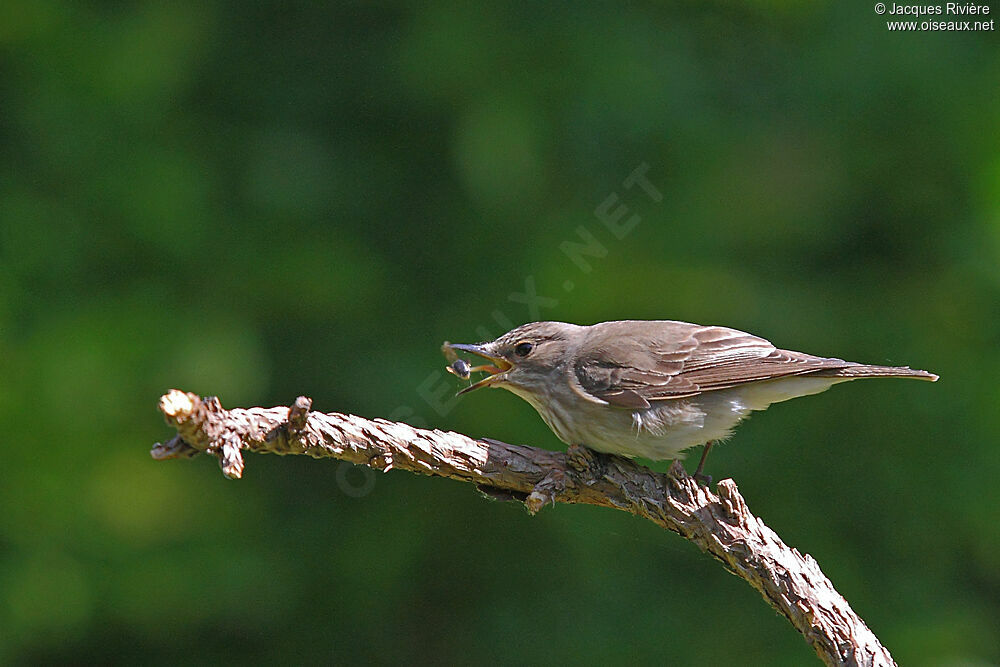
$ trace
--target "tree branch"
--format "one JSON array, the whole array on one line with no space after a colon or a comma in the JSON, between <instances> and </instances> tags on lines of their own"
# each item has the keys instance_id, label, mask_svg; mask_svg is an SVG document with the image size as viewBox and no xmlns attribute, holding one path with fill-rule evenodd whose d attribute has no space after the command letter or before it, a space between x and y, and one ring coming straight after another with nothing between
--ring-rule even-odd
<instances>
[{"instance_id":1,"label":"tree branch","mask_svg":"<svg viewBox=\"0 0 1000 667\"><path fill-rule=\"evenodd\" d=\"M159 408L178 435L165 444L156 443L150 454L156 459L186 458L202 452L216 456L226 477L241 478L244 466L241 450L263 453L296 454L334 458L386 471L396 469L471 482L489 495L523 502L532 515L549 503L582 503L625 510L689 539L759 591L767 602L791 622L827 665L895 665L889 653L824 575L813 558L785 545L780 538L749 510L732 479L717 483L718 496L691 479L677 461L666 474L657 473L626 459L572 446L564 453L488 440L475 440L458 433L419 429L402 423L343 414L310 412L311 400L300 396L290 408L256 408L224 410L218 400L173 390L161 397Z\"/></svg>"}]
</instances>

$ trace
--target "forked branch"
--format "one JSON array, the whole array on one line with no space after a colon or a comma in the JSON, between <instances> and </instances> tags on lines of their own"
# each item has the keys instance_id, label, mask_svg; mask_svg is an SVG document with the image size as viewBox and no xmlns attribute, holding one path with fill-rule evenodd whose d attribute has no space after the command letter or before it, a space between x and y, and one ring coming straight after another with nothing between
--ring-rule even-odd
<instances>
[{"instance_id":1,"label":"forked branch","mask_svg":"<svg viewBox=\"0 0 1000 667\"><path fill-rule=\"evenodd\" d=\"M759 591L767 602L790 621L827 665L895 665L888 651L826 578L813 558L785 545L780 538L749 510L732 479L718 482L716 495L690 477L676 461L667 474L657 473L626 459L572 446L567 453L471 438L457 433L420 429L401 423L337 413L311 413L311 400L301 396L289 407L224 410L218 400L174 390L161 397L159 408L178 435L165 444L156 443L150 454L157 460L187 457L203 452L216 456L226 477L241 478L244 466L242 452L298 454L339 459L385 471L395 469L468 481L492 496L521 501L533 514L549 503L583 503L625 510L689 539Z\"/></svg>"}]
</instances>

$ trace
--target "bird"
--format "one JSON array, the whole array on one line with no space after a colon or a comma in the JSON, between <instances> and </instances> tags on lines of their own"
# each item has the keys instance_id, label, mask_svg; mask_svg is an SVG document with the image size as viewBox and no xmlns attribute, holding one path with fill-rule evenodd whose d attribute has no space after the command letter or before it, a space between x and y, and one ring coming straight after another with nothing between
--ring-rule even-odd
<instances>
[{"instance_id":1,"label":"bird","mask_svg":"<svg viewBox=\"0 0 1000 667\"><path fill-rule=\"evenodd\" d=\"M473 372L484 372L488 375L459 391L460 395L485 387L505 388L529 403L562 442L609 454L656 461L681 459L688 448L705 445L695 478L711 481L703 472L707 455L713 444L729 437L736 426L752 412L763 410L774 403L822 392L836 384L862 378L897 377L936 381L939 375L903 366L870 365L777 348L768 340L736 329L670 320L623 320L584 325L553 321L531 322L515 328L492 341L474 344L444 343L442 350L452 363L460 351L480 357L488 363L475 366L460 364L449 369L464 380Z\"/></svg>"}]
</instances>

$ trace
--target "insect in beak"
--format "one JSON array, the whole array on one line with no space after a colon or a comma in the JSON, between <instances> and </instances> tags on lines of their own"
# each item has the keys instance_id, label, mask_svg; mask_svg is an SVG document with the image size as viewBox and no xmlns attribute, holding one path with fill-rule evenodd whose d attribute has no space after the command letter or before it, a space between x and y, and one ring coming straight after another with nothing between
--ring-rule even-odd
<instances>
[{"instance_id":1,"label":"insect in beak","mask_svg":"<svg viewBox=\"0 0 1000 667\"><path fill-rule=\"evenodd\" d=\"M485 372L490 374L485 378L459 391L458 395L483 387L491 385L502 380L505 373L513 367L511 363L500 357L496 357L486 352L482 345L456 344L445 342L442 346L442 351L446 358L452 362L446 369L451 373L462 379L469 379L472 372ZM456 351L470 352L493 363L475 366L471 366L466 360L458 358Z\"/></svg>"}]
</instances>

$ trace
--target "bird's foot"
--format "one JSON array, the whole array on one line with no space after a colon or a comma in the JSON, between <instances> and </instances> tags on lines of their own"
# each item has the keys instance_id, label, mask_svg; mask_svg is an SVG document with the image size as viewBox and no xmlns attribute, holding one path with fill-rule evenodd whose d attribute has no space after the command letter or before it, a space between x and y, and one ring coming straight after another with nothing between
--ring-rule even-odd
<instances>
[{"instance_id":1,"label":"bird's foot","mask_svg":"<svg viewBox=\"0 0 1000 667\"><path fill-rule=\"evenodd\" d=\"M583 445L573 444L568 447L566 452L567 460L567 466L583 478L591 478L600 477L603 473L605 465L601 454Z\"/></svg>"},{"instance_id":2,"label":"bird's foot","mask_svg":"<svg viewBox=\"0 0 1000 667\"><path fill-rule=\"evenodd\" d=\"M605 464L601 454L584 446L574 444L567 447L565 465L553 467L524 500L525 505L530 514L534 515L547 504L555 505L557 497L566 491L568 485L588 485L604 474Z\"/></svg>"},{"instance_id":3,"label":"bird's foot","mask_svg":"<svg viewBox=\"0 0 1000 667\"><path fill-rule=\"evenodd\" d=\"M547 504L555 505L557 497L566 490L566 473L560 467L555 466L548 473L539 483L535 485L532 491L523 501L526 508L532 516Z\"/></svg>"},{"instance_id":4,"label":"bird's foot","mask_svg":"<svg viewBox=\"0 0 1000 667\"><path fill-rule=\"evenodd\" d=\"M696 473L692 476L696 482L707 487L711 485L713 479L711 475L700 473Z\"/></svg>"}]
</instances>

